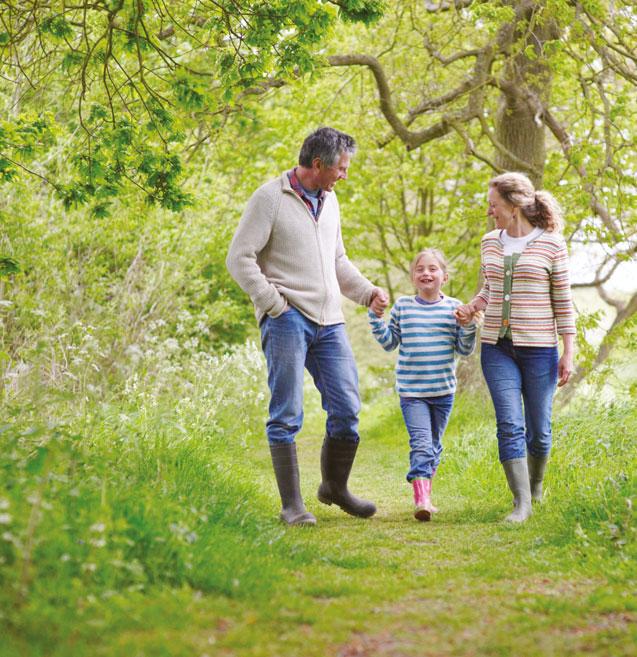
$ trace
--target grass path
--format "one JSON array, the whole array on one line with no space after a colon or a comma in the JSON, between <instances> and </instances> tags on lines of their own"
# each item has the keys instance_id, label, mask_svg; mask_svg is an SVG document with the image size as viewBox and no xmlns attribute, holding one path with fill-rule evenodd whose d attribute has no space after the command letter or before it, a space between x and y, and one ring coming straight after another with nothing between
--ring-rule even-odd
<instances>
[{"instance_id":1,"label":"grass path","mask_svg":"<svg viewBox=\"0 0 637 657\"><path fill-rule=\"evenodd\" d=\"M267 444L260 436L248 435L243 444L232 433L222 449L205 450L208 435L203 432L185 443L146 427L146 439L122 456L112 448L110 431L88 454L82 477L108 472L124 491L122 497L99 486L109 503L113 520L127 530L138 521L138 541L156 541L140 557L151 575L143 586L101 583L97 578L110 576L109 560L125 553L120 548L97 554L106 546L91 548L84 559L93 563L92 577L67 576L55 557L56 541L93 539L101 505L94 489L86 486L87 533L49 526L41 532L42 555L52 549L54 558L43 561L23 599L13 597L15 612L0 607L0 618L16 618L0 645L0 657L516 657L554 656L633 657L637 654L637 535L631 511L637 482L633 437L636 417L632 406L605 410L603 415L574 411L556 423L556 445L547 480L547 500L522 527L501 522L512 502L497 460L490 411L473 398L458 402L445 438L445 455L434 484L434 501L440 510L431 523L418 523L412 516L411 489L404 479L408 459L406 434L394 397L365 405L361 420L362 441L350 481L352 492L376 501L379 512L369 520L353 518L316 500L323 419L315 397L308 400L305 428L298 440L303 495L319 523L313 528L289 528L276 521L279 505ZM164 554L162 547L183 524L189 533ZM128 535L113 532L108 538L117 548ZM68 518L59 507L51 507L52 518ZM158 572L154 560L162 559L167 572Z\"/></svg>"},{"instance_id":2,"label":"grass path","mask_svg":"<svg viewBox=\"0 0 637 657\"><path fill-rule=\"evenodd\" d=\"M376 500L379 513L370 520L357 519L317 502L314 494L319 482L320 416L310 416L305 434L299 441L303 491L309 508L318 518L317 528L284 529L295 534L295 543L315 555L306 560L291 556L291 569L268 600L249 604L242 603L207 635L204 629L195 643L204 655L330 657L397 657L581 655L628 656L637 654L637 608L634 579L606 570L580 554L572 541L556 540L546 525L551 517L550 501L523 526L508 526L500 521L511 506L502 475L488 495L466 495L461 472L442 469L434 487L434 500L441 510L432 523L418 523L411 515L411 491L404 479L407 452L400 438L381 436L384 427L397 427L395 421L377 421L367 443L362 444L351 480L353 492ZM276 513L276 496L266 447L257 450L258 476L273 503L267 512ZM458 440L457 427L449 429L448 444ZM203 603L199 622L206 616Z\"/></svg>"}]
</instances>

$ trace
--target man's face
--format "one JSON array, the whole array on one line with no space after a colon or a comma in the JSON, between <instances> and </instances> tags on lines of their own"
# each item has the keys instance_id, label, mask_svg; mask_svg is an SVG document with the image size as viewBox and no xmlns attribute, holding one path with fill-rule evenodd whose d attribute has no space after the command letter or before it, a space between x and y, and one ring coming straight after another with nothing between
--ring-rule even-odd
<instances>
[{"instance_id":1,"label":"man's face","mask_svg":"<svg viewBox=\"0 0 637 657\"><path fill-rule=\"evenodd\" d=\"M330 193L338 181L342 179L347 179L347 174L350 162L350 157L348 153L343 152L336 164L332 166L328 166L321 162L318 158L314 160L314 164L317 168L317 180L319 188Z\"/></svg>"}]
</instances>

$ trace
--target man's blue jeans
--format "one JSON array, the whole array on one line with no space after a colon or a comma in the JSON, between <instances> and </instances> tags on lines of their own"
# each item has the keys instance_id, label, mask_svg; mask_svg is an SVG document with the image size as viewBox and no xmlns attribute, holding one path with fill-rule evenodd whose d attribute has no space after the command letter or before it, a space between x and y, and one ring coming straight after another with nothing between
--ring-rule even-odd
<instances>
[{"instance_id":1,"label":"man's blue jeans","mask_svg":"<svg viewBox=\"0 0 637 657\"><path fill-rule=\"evenodd\" d=\"M262 347L266 358L268 370L268 383L271 394L266 432L270 444L293 442L303 423L303 390L304 368L308 369L321 396L323 409L327 412L326 432L328 437L358 442L358 415L361 407L358 386L358 375L352 351L343 324L319 326L293 307L276 318L266 316L261 325Z\"/></svg>"},{"instance_id":2,"label":"man's blue jeans","mask_svg":"<svg viewBox=\"0 0 637 657\"><path fill-rule=\"evenodd\" d=\"M442 439L452 408L454 397L452 393L444 396L423 398L411 397L400 397L400 404L409 437L410 453L410 469L407 476L408 483L417 478L431 478L434 471L439 465L442 451Z\"/></svg>"},{"instance_id":3,"label":"man's blue jeans","mask_svg":"<svg viewBox=\"0 0 637 657\"><path fill-rule=\"evenodd\" d=\"M515 347L511 340L501 338L496 345L481 343L481 361L483 373L493 401L496 416L499 457L501 462L526 456L527 450L535 457L543 457L549 454L552 442L551 418L553 397L557 382L558 366L558 347Z\"/></svg>"}]
</instances>

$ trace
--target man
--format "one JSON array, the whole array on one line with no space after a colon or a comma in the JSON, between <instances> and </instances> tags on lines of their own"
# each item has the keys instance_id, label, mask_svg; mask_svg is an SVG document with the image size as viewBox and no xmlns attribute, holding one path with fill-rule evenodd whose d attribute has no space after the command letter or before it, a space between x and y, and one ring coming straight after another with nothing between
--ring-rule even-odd
<instances>
[{"instance_id":1,"label":"man","mask_svg":"<svg viewBox=\"0 0 637 657\"><path fill-rule=\"evenodd\" d=\"M266 357L271 398L266 429L274 469L282 504L281 519L291 525L314 525L317 519L305 509L301 495L295 438L303 422L303 369L308 368L321 395L323 408L327 411L326 433L321 452L322 481L317 498L327 505L336 504L349 514L369 518L377 510L373 503L356 497L347 490L347 482L359 442L358 415L360 408L357 370L345 330L340 293L378 313L389 303L386 294L367 280L347 258L341 236L339 207L333 188L339 180L346 179L351 156L355 153L355 140L350 136L326 126L306 137L300 152L298 166L260 187L249 200L231 244L226 263L231 274L253 301L261 332L262 346Z\"/></svg>"}]
</instances>

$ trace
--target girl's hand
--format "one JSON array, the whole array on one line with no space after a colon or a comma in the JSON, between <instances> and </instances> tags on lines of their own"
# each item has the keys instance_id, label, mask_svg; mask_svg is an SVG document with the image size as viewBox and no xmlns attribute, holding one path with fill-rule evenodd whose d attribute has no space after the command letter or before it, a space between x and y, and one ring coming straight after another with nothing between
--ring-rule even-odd
<instances>
[{"instance_id":1,"label":"girl's hand","mask_svg":"<svg viewBox=\"0 0 637 657\"><path fill-rule=\"evenodd\" d=\"M558 364L558 387L562 387L564 385L569 381L570 377L573 372L573 356L569 353L564 353L560 358Z\"/></svg>"},{"instance_id":2,"label":"girl's hand","mask_svg":"<svg viewBox=\"0 0 637 657\"><path fill-rule=\"evenodd\" d=\"M465 304L457 307L454 313L455 318L461 326L465 326L472 322L475 314L474 310L470 304Z\"/></svg>"}]
</instances>

